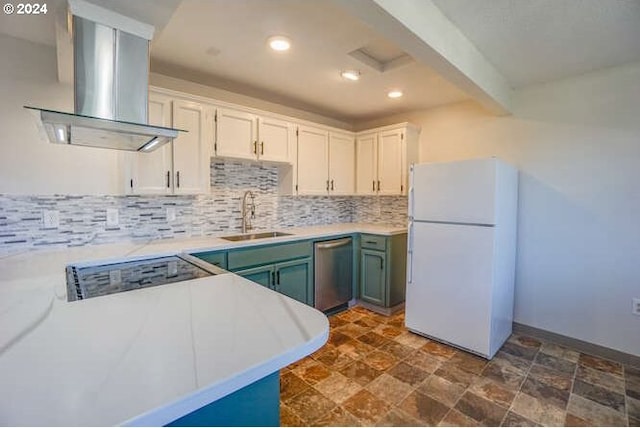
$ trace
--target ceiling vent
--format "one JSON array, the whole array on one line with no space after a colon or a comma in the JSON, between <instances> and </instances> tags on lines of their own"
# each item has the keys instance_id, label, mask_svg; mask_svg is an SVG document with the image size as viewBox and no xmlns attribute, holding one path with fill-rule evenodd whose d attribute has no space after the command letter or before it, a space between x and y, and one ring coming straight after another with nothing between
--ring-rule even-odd
<instances>
[{"instance_id":1,"label":"ceiling vent","mask_svg":"<svg viewBox=\"0 0 640 428\"><path fill-rule=\"evenodd\" d=\"M348 55L369 67L381 73L396 69L414 62L413 58L393 45L383 40L379 40L348 53Z\"/></svg>"}]
</instances>

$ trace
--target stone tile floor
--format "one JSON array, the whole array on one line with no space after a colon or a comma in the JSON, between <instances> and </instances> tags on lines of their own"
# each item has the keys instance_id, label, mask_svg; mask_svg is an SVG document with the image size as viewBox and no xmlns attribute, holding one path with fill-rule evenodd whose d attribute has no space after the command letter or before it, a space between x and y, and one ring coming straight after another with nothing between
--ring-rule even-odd
<instances>
[{"instance_id":1,"label":"stone tile floor","mask_svg":"<svg viewBox=\"0 0 640 428\"><path fill-rule=\"evenodd\" d=\"M404 313L386 317L360 307L355 307L330 317L331 332L328 343L314 354L281 370L281 426L550 426L640 426L640 369L585 354L531 337L513 335L490 362L468 353L408 332L404 326Z\"/></svg>"}]
</instances>

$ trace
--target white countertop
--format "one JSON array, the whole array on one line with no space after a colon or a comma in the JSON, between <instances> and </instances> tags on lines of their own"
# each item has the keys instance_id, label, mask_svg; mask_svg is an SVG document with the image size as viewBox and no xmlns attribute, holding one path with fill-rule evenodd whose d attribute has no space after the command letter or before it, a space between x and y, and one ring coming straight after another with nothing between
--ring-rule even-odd
<instances>
[{"instance_id":1,"label":"white countertop","mask_svg":"<svg viewBox=\"0 0 640 428\"><path fill-rule=\"evenodd\" d=\"M391 235L406 232L404 228L356 224L335 225L281 230L295 234L290 236L241 242L232 242L210 237L155 241L144 244L115 244L23 253L0 258L0 425L163 425L251 383L315 351L327 341L328 319L319 311L231 273L67 303L64 268L67 264L93 260L119 260L131 257L223 249L303 239L322 238L357 232Z\"/></svg>"}]
</instances>

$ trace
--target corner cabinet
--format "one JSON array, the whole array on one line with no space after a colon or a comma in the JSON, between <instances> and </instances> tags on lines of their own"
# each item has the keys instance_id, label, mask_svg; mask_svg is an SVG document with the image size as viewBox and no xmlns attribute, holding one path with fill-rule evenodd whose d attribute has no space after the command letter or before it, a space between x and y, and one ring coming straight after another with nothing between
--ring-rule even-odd
<instances>
[{"instance_id":1,"label":"corner cabinet","mask_svg":"<svg viewBox=\"0 0 640 428\"><path fill-rule=\"evenodd\" d=\"M149 92L149 124L182 129L189 132L181 132L175 140L154 151L147 153L127 153L123 155L125 164L125 189L127 194L197 194L209 192L211 144L213 140L213 107L205 104L179 99L159 93Z\"/></svg>"},{"instance_id":2,"label":"corner cabinet","mask_svg":"<svg viewBox=\"0 0 640 428\"><path fill-rule=\"evenodd\" d=\"M409 165L418 161L418 143L419 129L405 122L404 124L374 129L359 133L356 138L356 193L360 195L406 195L408 184L408 169Z\"/></svg>"},{"instance_id":3,"label":"corner cabinet","mask_svg":"<svg viewBox=\"0 0 640 428\"><path fill-rule=\"evenodd\" d=\"M388 236L362 234L360 240L360 300L383 309L390 309L403 303L405 299L406 257L407 233Z\"/></svg>"},{"instance_id":4,"label":"corner cabinet","mask_svg":"<svg viewBox=\"0 0 640 428\"><path fill-rule=\"evenodd\" d=\"M292 149L294 142L293 130L288 122L266 116L262 116L239 110L227 108L218 108L215 116L216 126L215 156L220 157L260 161L288 163L292 162Z\"/></svg>"}]
</instances>

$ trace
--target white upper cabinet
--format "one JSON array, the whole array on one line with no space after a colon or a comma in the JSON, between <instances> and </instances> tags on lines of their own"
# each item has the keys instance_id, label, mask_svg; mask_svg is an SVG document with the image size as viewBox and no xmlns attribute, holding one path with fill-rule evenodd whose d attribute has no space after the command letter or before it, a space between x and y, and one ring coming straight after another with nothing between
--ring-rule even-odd
<instances>
[{"instance_id":1,"label":"white upper cabinet","mask_svg":"<svg viewBox=\"0 0 640 428\"><path fill-rule=\"evenodd\" d=\"M129 164L129 171L127 187L127 193L140 194L172 194L171 179L173 157L172 144L168 143L157 149L148 153L140 152L134 153L125 151ZM161 94L149 93L148 120L149 124L167 127L172 127L172 98Z\"/></svg>"},{"instance_id":2,"label":"white upper cabinet","mask_svg":"<svg viewBox=\"0 0 640 428\"><path fill-rule=\"evenodd\" d=\"M355 189L355 152L353 135L329 131L319 128L300 126L298 129L297 190L298 195L346 195L353 194Z\"/></svg>"},{"instance_id":3,"label":"white upper cabinet","mask_svg":"<svg viewBox=\"0 0 640 428\"><path fill-rule=\"evenodd\" d=\"M251 160L256 160L287 163L292 161L292 153L293 137L290 125L285 121L265 116L261 116L243 111L226 108L218 108L216 117L217 131L215 153L216 157L224 157Z\"/></svg>"},{"instance_id":4,"label":"white upper cabinet","mask_svg":"<svg viewBox=\"0 0 640 428\"><path fill-rule=\"evenodd\" d=\"M123 153L126 165L125 169L126 193L133 194L196 194L208 192L210 177L209 167L213 127L213 110L211 106L183 100L157 92L149 92L149 124L182 129L189 132L181 132L174 141L148 153Z\"/></svg>"},{"instance_id":5,"label":"white upper cabinet","mask_svg":"<svg viewBox=\"0 0 640 428\"><path fill-rule=\"evenodd\" d=\"M216 156L244 159L251 159L255 160L257 157L257 123L256 116L252 114L238 110L218 108L217 111L216 121L217 127L215 149Z\"/></svg>"},{"instance_id":6,"label":"white upper cabinet","mask_svg":"<svg viewBox=\"0 0 640 428\"><path fill-rule=\"evenodd\" d=\"M195 102L176 100L173 104L173 121L174 127L189 131L181 133L173 142L173 189L175 194L191 194L204 193L208 191L210 182L210 159L211 155L209 142L212 141L213 121L211 116L213 112L212 108Z\"/></svg>"},{"instance_id":7,"label":"white upper cabinet","mask_svg":"<svg viewBox=\"0 0 640 428\"><path fill-rule=\"evenodd\" d=\"M327 195L329 188L328 172L329 162L328 155L329 133L325 130L301 125L298 129L297 160L297 180L298 194L313 195Z\"/></svg>"},{"instance_id":8,"label":"white upper cabinet","mask_svg":"<svg viewBox=\"0 0 640 428\"><path fill-rule=\"evenodd\" d=\"M405 186L403 179L403 161L404 129L395 129L379 133L378 138L378 171L377 190L379 195L393 195L404 194Z\"/></svg>"},{"instance_id":9,"label":"white upper cabinet","mask_svg":"<svg viewBox=\"0 0 640 428\"><path fill-rule=\"evenodd\" d=\"M381 195L407 195L407 173L409 165L418 161L418 129L408 124L396 127L386 127L360 133L357 137L356 150L356 184L357 194L366 195L376 194Z\"/></svg>"},{"instance_id":10,"label":"white upper cabinet","mask_svg":"<svg viewBox=\"0 0 640 428\"><path fill-rule=\"evenodd\" d=\"M261 116L257 118L258 124L258 129L259 145L257 150L259 160L278 162L291 162L294 136L291 127L287 121Z\"/></svg>"},{"instance_id":11,"label":"white upper cabinet","mask_svg":"<svg viewBox=\"0 0 640 428\"><path fill-rule=\"evenodd\" d=\"M377 133L371 133L358 135L356 142L356 193L360 195L371 195L376 194L378 176L377 167L377 151L378 147L377 142Z\"/></svg>"},{"instance_id":12,"label":"white upper cabinet","mask_svg":"<svg viewBox=\"0 0 640 428\"><path fill-rule=\"evenodd\" d=\"M347 195L354 194L355 190L355 154L354 139L353 135L330 132L329 139L329 171L328 171L330 183L329 188L329 194L342 195Z\"/></svg>"},{"instance_id":13,"label":"white upper cabinet","mask_svg":"<svg viewBox=\"0 0 640 428\"><path fill-rule=\"evenodd\" d=\"M407 195L408 166L418 161L418 138L419 128L407 123L367 130L356 134L320 125L303 125L254 110L225 106L215 107L216 101L163 89L152 89L149 94L149 124L185 129L173 142L149 153L122 153L120 158L125 194L197 194L209 192L211 156L272 163L278 166L278 190L280 194L319 195Z\"/></svg>"}]
</instances>

